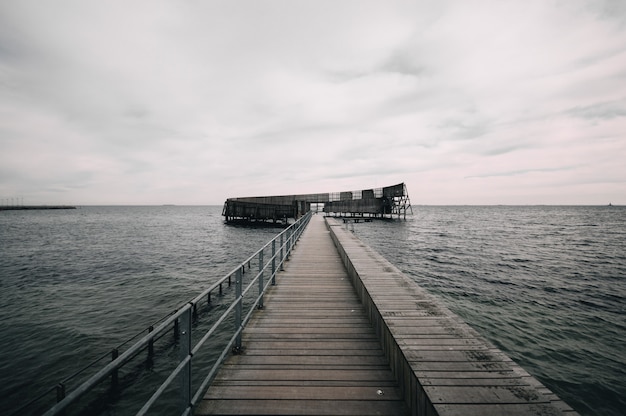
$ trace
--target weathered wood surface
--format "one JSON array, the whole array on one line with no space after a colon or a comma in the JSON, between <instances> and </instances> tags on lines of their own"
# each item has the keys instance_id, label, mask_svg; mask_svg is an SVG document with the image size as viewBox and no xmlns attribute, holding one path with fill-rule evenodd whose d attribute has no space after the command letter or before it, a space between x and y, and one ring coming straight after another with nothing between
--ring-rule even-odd
<instances>
[{"instance_id":1,"label":"weathered wood surface","mask_svg":"<svg viewBox=\"0 0 626 416\"><path fill-rule=\"evenodd\" d=\"M453 313L438 299L426 292L376 252L363 243L334 219L328 219L332 235L351 279L370 321L374 326L395 375L400 382L403 394L413 414L449 416L462 415L576 415L571 408Z\"/></svg>"},{"instance_id":2,"label":"weathered wood surface","mask_svg":"<svg viewBox=\"0 0 626 416\"><path fill-rule=\"evenodd\" d=\"M277 277L277 285L271 288L265 299L265 309L256 312L243 334L243 354L230 356L195 411L195 415L232 414L349 415L402 415L408 412L374 329L366 316L321 216L314 216L284 269Z\"/></svg>"},{"instance_id":3,"label":"weathered wood surface","mask_svg":"<svg viewBox=\"0 0 626 416\"><path fill-rule=\"evenodd\" d=\"M278 283L265 297L265 309L256 313L244 333L244 353L229 358L196 411L196 415L223 414L280 414L393 415L400 414L449 416L466 415L576 415L569 406L443 305L441 301L428 293L333 219L328 219L330 234L319 216L314 216L285 269L278 277Z\"/></svg>"}]
</instances>

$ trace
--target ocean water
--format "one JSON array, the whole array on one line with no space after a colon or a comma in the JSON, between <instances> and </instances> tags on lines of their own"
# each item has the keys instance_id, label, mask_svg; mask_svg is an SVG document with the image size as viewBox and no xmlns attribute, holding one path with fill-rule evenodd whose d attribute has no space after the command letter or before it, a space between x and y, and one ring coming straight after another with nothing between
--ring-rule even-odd
<instances>
[{"instance_id":1,"label":"ocean water","mask_svg":"<svg viewBox=\"0 0 626 416\"><path fill-rule=\"evenodd\" d=\"M355 234L380 252L422 286L443 299L447 305L582 414L623 415L626 402L626 207L449 207L417 206L407 220L377 221L353 225ZM215 282L280 231L274 228L250 228L223 224L220 207L155 206L151 207L88 207L67 211L0 211L0 414L10 414L94 360L103 356ZM42 408L32 407L19 414L40 414ZM107 414L123 414L119 409L107 409ZM160 373L158 366L147 373Z\"/></svg>"},{"instance_id":2,"label":"ocean water","mask_svg":"<svg viewBox=\"0 0 626 416\"><path fill-rule=\"evenodd\" d=\"M443 299L447 306L583 415L626 415L626 207L540 206L511 207L507 206L418 206L406 221L377 222L354 224L354 233L429 291Z\"/></svg>"},{"instance_id":3,"label":"ocean water","mask_svg":"<svg viewBox=\"0 0 626 416\"><path fill-rule=\"evenodd\" d=\"M196 295L230 271L280 231L274 228L250 228L224 225L220 207L153 206L149 207L84 207L74 210L26 211L0 211L0 414L9 414L55 385L134 336ZM40 414L42 407L33 406L19 414ZM54 404L55 392L46 396L44 408ZM104 359L95 369L102 367L108 362ZM69 382L68 389L77 384Z\"/></svg>"}]
</instances>

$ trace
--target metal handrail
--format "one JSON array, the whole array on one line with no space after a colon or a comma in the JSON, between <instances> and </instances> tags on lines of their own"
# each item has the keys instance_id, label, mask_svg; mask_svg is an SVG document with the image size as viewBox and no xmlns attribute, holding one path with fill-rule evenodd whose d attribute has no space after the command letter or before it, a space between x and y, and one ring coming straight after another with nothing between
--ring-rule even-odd
<instances>
[{"instance_id":1,"label":"metal handrail","mask_svg":"<svg viewBox=\"0 0 626 416\"><path fill-rule=\"evenodd\" d=\"M164 320L160 324L65 397L60 397L58 403L49 409L43 416L52 416L59 415L82 396L96 387L106 378L115 374L125 364L142 351L149 347L154 340L160 337L173 326L178 332L174 335L179 337L181 353L176 367L139 411L137 415L144 415L176 378L181 378L182 392L180 411L181 415L189 414L193 408L200 400L230 351L238 351L241 347L241 334L255 309L262 307L263 295L269 286L275 284L275 276L289 257L290 253L309 221L313 212L309 212L280 233L223 277L190 301L179 308ZM235 324L235 332L192 397L191 363L194 357L234 310L236 315ZM198 306L207 296L210 304L210 294L219 288L220 294L223 283L230 282L233 275L235 276L236 295L234 300L211 327L193 347L192 344L192 321ZM243 274L247 265L249 270L255 258L258 258L258 272L243 289ZM257 284L259 294L250 305L250 310L242 317L243 299ZM263 252L271 246L273 254L265 260ZM270 277L264 282L264 276L269 269Z\"/></svg>"}]
</instances>

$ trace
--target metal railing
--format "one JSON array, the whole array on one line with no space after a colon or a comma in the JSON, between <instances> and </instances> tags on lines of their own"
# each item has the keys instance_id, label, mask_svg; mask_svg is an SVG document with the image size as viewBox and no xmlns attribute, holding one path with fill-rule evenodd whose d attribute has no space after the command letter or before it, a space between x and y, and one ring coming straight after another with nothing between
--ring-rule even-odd
<instances>
[{"instance_id":1,"label":"metal railing","mask_svg":"<svg viewBox=\"0 0 626 416\"><path fill-rule=\"evenodd\" d=\"M109 379L110 385L115 386L119 383L119 371L135 357L147 351L148 361L154 358L154 342L172 330L178 346L178 357L174 368L135 415L145 415L161 396L178 381L179 389L178 414L189 415L202 398L223 362L230 352L237 353L242 349L242 332L255 309L263 309L263 296L269 286L275 284L278 271L283 269L284 264L313 214L309 212L284 230L247 259L218 281L163 320L155 327L150 327L148 334L120 354L114 349L112 360L90 378L66 395L64 385L57 386L57 403L46 412L43 416L65 415L72 412L72 405L76 405L84 395L96 389ZM203 347L229 320L230 314L234 314L234 331L226 343L219 356L195 389L192 377L192 362L198 359ZM231 286L234 276L235 294L234 299L203 335L193 333L194 322L197 318L199 307L212 304L212 293L222 295L225 285ZM258 266L257 272L243 288L243 278L247 266L250 271L253 264ZM194 343L191 333L201 338ZM243 300L250 294L251 300L246 304ZM78 409L77 414L85 413Z\"/></svg>"}]
</instances>

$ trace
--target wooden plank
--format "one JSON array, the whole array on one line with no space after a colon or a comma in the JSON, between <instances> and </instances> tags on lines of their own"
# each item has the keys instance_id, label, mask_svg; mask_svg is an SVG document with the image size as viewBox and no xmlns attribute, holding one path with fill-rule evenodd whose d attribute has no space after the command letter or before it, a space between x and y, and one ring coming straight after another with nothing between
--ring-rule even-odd
<instances>
[{"instance_id":1,"label":"wooden plank","mask_svg":"<svg viewBox=\"0 0 626 416\"><path fill-rule=\"evenodd\" d=\"M534 389L524 385L506 386L495 386L474 385L470 386L423 386L424 390L434 404L484 404L495 403L504 404L527 403L548 403L549 401Z\"/></svg>"},{"instance_id":2,"label":"wooden plank","mask_svg":"<svg viewBox=\"0 0 626 416\"><path fill-rule=\"evenodd\" d=\"M280 326L272 327L265 326L263 327L249 327L246 333L252 337L267 335L276 336L288 336L291 334L301 335L300 334L316 337L320 335L325 335L329 337L341 336L358 337L370 337L375 338L375 336L372 332L371 327L364 328L360 327L338 327L330 326L326 327L312 326L306 326L296 327L292 326L284 327Z\"/></svg>"},{"instance_id":3,"label":"wooden plank","mask_svg":"<svg viewBox=\"0 0 626 416\"><path fill-rule=\"evenodd\" d=\"M333 386L251 386L217 386L210 391L205 397L205 399L220 399L224 400L237 399L244 397L251 400L327 400L364 400L375 401L402 400L395 389L380 389L369 386L345 387L339 388ZM382 394L378 393L382 390Z\"/></svg>"},{"instance_id":4,"label":"wooden plank","mask_svg":"<svg viewBox=\"0 0 626 416\"><path fill-rule=\"evenodd\" d=\"M463 384L463 379L496 379L513 378L519 380L523 384L529 384L525 381L524 381L514 372L510 370L484 370L468 369L465 371L441 371L438 367L434 370L415 370L414 373L423 385L430 385L447 384L454 385L458 383Z\"/></svg>"},{"instance_id":5,"label":"wooden plank","mask_svg":"<svg viewBox=\"0 0 626 416\"><path fill-rule=\"evenodd\" d=\"M342 381L347 382L355 380L384 381L393 381L394 379L391 373L388 369L342 369L335 370L331 369L315 369L309 370L303 369L289 369L289 370L265 368L258 368L250 369L245 366L241 366L241 368L234 368L229 365L225 365L219 375L216 379L221 381L234 380L245 380L253 382L268 380L289 380L293 381L297 380L305 382L312 380L317 380Z\"/></svg>"},{"instance_id":6,"label":"wooden plank","mask_svg":"<svg viewBox=\"0 0 626 416\"><path fill-rule=\"evenodd\" d=\"M376 339L375 335L367 335L367 337L359 333L350 333L346 334L338 333L314 333L310 334L304 333L274 333L265 331L263 332L256 332L253 334L249 334L249 337L254 335L254 339L265 340L322 340L326 339L331 340L343 340L350 339L356 342L360 340L375 341Z\"/></svg>"},{"instance_id":7,"label":"wooden plank","mask_svg":"<svg viewBox=\"0 0 626 416\"><path fill-rule=\"evenodd\" d=\"M397 387L397 380L352 380L348 381L342 380L310 380L306 382L306 386L334 387L338 388L357 387L393 388ZM220 380L214 382L212 386L253 386L258 387L259 383L246 380ZM262 385L265 386L296 386L301 387L305 385L302 380L263 380Z\"/></svg>"},{"instance_id":8,"label":"wooden plank","mask_svg":"<svg viewBox=\"0 0 626 416\"><path fill-rule=\"evenodd\" d=\"M304 349L313 351L320 350L334 350L338 351L345 350L353 350L358 348L360 350L370 350L374 349L380 351L380 343L376 340L362 340L357 344L352 340L307 340L303 341L295 340L263 340L253 339L247 336L242 337L246 341L246 354L251 354L255 351L263 349L273 349L282 348L292 350Z\"/></svg>"},{"instance_id":9,"label":"wooden plank","mask_svg":"<svg viewBox=\"0 0 626 416\"><path fill-rule=\"evenodd\" d=\"M306 356L293 355L289 354L278 354L271 356L248 355L247 353L233 357L231 364L254 366L272 366L272 367L289 365L312 366L333 366L357 366L362 368L366 366L378 366L384 368L388 367L388 363L382 354L374 356L353 356L344 354L338 355L322 355L318 354Z\"/></svg>"},{"instance_id":10,"label":"wooden plank","mask_svg":"<svg viewBox=\"0 0 626 416\"><path fill-rule=\"evenodd\" d=\"M456 361L450 362L446 361L436 362L429 362L411 361L409 364L412 370L419 373L428 372L440 372L442 377L445 376L453 378L459 376L463 376L463 372L477 372L481 371L490 372L509 372L514 376L519 377L519 375L515 374L506 363L498 362L484 362Z\"/></svg>"},{"instance_id":11,"label":"wooden plank","mask_svg":"<svg viewBox=\"0 0 626 416\"><path fill-rule=\"evenodd\" d=\"M504 415L511 416L530 416L534 415L541 416L553 416L562 415L561 411L553 406L546 404L514 404L502 403L500 404L472 404L452 405L448 404L442 405L435 405L435 408L438 413L448 416L500 416Z\"/></svg>"},{"instance_id":12,"label":"wooden plank","mask_svg":"<svg viewBox=\"0 0 626 416\"><path fill-rule=\"evenodd\" d=\"M241 415L241 414L252 415L351 415L357 416L380 415L400 415L406 413L403 403L398 401L330 400L248 400L244 399L236 400L207 400L203 400L194 414Z\"/></svg>"}]
</instances>

